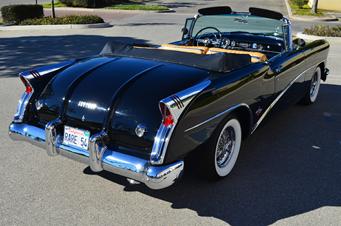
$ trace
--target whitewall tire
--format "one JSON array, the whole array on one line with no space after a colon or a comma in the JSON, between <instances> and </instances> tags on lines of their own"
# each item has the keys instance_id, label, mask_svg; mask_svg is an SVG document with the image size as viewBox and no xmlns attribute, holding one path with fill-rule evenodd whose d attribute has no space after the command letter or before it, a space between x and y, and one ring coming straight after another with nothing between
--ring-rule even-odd
<instances>
[{"instance_id":1,"label":"whitewall tire","mask_svg":"<svg viewBox=\"0 0 341 226\"><path fill-rule=\"evenodd\" d=\"M206 172L210 179L217 179L228 176L234 167L238 157L241 146L242 140L242 128L240 123L236 116L231 116L226 119L218 127L215 132L212 136L205 149L205 154L203 159L203 163L205 167Z\"/></svg>"},{"instance_id":2,"label":"whitewall tire","mask_svg":"<svg viewBox=\"0 0 341 226\"><path fill-rule=\"evenodd\" d=\"M321 82L321 69L322 68L318 67L313 75L311 80L309 94L310 102L313 103L316 101L318 95Z\"/></svg>"},{"instance_id":3,"label":"whitewall tire","mask_svg":"<svg viewBox=\"0 0 341 226\"><path fill-rule=\"evenodd\" d=\"M322 72L320 67L317 67L313 74L309 84L309 87L305 95L300 102L301 103L307 105L309 105L315 103L317 99L319 92L320 89Z\"/></svg>"}]
</instances>

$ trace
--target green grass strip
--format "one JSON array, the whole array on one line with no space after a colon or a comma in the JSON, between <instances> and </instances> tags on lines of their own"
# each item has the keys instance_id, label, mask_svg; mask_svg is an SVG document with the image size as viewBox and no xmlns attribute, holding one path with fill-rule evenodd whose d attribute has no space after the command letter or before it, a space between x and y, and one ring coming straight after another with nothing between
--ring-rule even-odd
<instances>
[{"instance_id":1,"label":"green grass strip","mask_svg":"<svg viewBox=\"0 0 341 226\"><path fill-rule=\"evenodd\" d=\"M119 5L114 5L106 7L108 9L125 10L137 10L154 11L158 11L169 10L169 8L165 6L157 5L152 5L134 4L117 4Z\"/></svg>"},{"instance_id":2,"label":"green grass strip","mask_svg":"<svg viewBox=\"0 0 341 226\"><path fill-rule=\"evenodd\" d=\"M294 15L309 16L317 16L319 17L324 16L324 12L323 14L322 10L318 10L317 14L313 14L311 11L311 8L306 4L301 8L296 4L295 3L293 0L289 0L289 3L292 10L292 12Z\"/></svg>"},{"instance_id":3,"label":"green grass strip","mask_svg":"<svg viewBox=\"0 0 341 226\"><path fill-rule=\"evenodd\" d=\"M54 7L67 7L67 5L58 1L56 1L54 5L56 6ZM52 6L51 2L47 3L42 4L43 8L52 8Z\"/></svg>"}]
</instances>

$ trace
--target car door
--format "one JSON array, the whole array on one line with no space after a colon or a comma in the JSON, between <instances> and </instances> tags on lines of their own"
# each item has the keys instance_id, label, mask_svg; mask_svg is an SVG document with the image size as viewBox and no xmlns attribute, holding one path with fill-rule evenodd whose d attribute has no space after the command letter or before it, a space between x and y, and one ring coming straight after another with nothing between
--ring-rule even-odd
<instances>
[{"instance_id":1,"label":"car door","mask_svg":"<svg viewBox=\"0 0 341 226\"><path fill-rule=\"evenodd\" d=\"M304 66L305 58L305 54L303 49L297 49L299 50L289 51L285 52L277 56L270 60L270 68L274 74L275 80L275 96L276 94L275 102L280 101L279 105L283 104L285 105L299 101L303 97L305 90L305 80L303 75L305 71L305 64Z\"/></svg>"}]
</instances>

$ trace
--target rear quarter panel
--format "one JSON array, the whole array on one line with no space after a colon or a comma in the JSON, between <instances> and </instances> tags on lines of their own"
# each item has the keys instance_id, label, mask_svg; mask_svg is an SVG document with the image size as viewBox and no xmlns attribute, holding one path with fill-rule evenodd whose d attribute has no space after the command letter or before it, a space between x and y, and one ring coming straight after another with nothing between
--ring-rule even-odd
<instances>
[{"instance_id":1,"label":"rear quarter panel","mask_svg":"<svg viewBox=\"0 0 341 226\"><path fill-rule=\"evenodd\" d=\"M256 63L242 69L223 74L211 74L211 85L197 97L191 103L182 116L171 138L166 155L165 162L168 163L183 157L191 151L195 149L208 140L217 126L229 113L219 115L219 114L236 105L243 103L249 106L251 126L252 128L254 122L258 117L255 113L257 109L265 107L269 103L274 91L274 79L267 76L269 67L266 63ZM208 120L210 121L198 127L191 129L197 125ZM213 118L218 115L220 117Z\"/></svg>"}]
</instances>

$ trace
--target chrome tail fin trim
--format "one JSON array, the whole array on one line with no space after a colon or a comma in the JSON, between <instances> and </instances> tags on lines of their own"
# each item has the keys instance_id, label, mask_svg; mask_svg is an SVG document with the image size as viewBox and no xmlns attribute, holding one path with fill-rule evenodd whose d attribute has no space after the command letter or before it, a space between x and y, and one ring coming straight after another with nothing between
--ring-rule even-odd
<instances>
[{"instance_id":1,"label":"chrome tail fin trim","mask_svg":"<svg viewBox=\"0 0 341 226\"><path fill-rule=\"evenodd\" d=\"M170 126L165 126L162 122L154 139L154 142L151 154L150 161L152 164L157 165L163 164L169 142L172 134L181 115L193 99L201 92L212 83L210 80L205 80L200 83L161 100L160 102L167 106L172 116L173 116L174 124Z\"/></svg>"}]
</instances>

